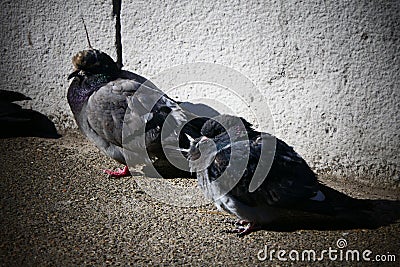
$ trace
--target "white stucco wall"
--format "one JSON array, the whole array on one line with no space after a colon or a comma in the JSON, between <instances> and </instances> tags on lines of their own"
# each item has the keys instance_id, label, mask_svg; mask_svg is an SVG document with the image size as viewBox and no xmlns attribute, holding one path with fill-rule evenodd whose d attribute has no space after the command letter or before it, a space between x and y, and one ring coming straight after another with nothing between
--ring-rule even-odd
<instances>
[{"instance_id":1,"label":"white stucco wall","mask_svg":"<svg viewBox=\"0 0 400 267\"><path fill-rule=\"evenodd\" d=\"M272 112L275 134L289 143L319 172L335 172L341 177L358 178L374 183L399 181L400 169L400 69L400 1L331 1L128 1L123 1L122 12L122 32L125 68L150 78L170 67L186 63L199 62L217 63L231 68L248 77L265 98L265 104ZM114 21L111 15L111 1L1 1L0 14L2 19L0 40L2 52L0 71L2 89L19 91L33 98L27 105L49 116L60 128L75 127L66 100L66 93L69 83L66 78L72 69L71 58L77 51L88 48L80 17L84 16L88 27L92 45L115 57L114 44ZM221 91L211 98L223 98L223 102L236 108L237 104ZM184 100L192 93L187 89L174 91L173 97ZM200 95L205 88L193 86L193 95Z\"/></svg>"}]
</instances>

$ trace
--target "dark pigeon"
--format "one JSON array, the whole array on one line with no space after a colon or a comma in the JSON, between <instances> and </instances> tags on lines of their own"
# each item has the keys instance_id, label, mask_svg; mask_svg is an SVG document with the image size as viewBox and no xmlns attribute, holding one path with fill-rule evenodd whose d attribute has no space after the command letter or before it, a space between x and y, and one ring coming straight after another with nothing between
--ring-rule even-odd
<instances>
[{"instance_id":1,"label":"dark pigeon","mask_svg":"<svg viewBox=\"0 0 400 267\"><path fill-rule=\"evenodd\" d=\"M67 98L77 124L82 133L98 147L104 153L125 166L123 170L120 169L116 171L104 170L108 175L115 177L121 177L130 175L127 164L134 165L154 163L161 176L175 177L190 176L190 173L176 168L168 161L162 148L162 141L178 140L180 146L189 147L189 142L184 133L200 137L200 131L205 119L200 118L196 119L194 115L184 110L173 100L166 95L147 79L134 73L120 69L111 57L105 53L95 49L90 49L78 53L72 60L75 70L69 77L73 79L68 90ZM166 135L161 139L161 129L166 129ZM179 127L183 127L180 134L176 131ZM148 153L150 162L146 158L144 153ZM169 115L171 120L165 121Z\"/></svg>"},{"instance_id":2,"label":"dark pigeon","mask_svg":"<svg viewBox=\"0 0 400 267\"><path fill-rule=\"evenodd\" d=\"M368 205L364 201L353 199L318 182L317 177L304 160L291 147L281 140L271 135L255 131L250 123L243 119L228 115L221 115L213 119L208 120L204 125L201 131L202 137L192 139L190 148L187 152L191 170L196 172L199 185L207 197L214 201L218 208L239 217L238 228L232 230L242 236L284 217L291 219L297 214L317 214L344 218L355 210L367 209ZM264 171L261 181L257 188L250 190L252 179L258 166ZM268 151L263 158L259 158L263 147ZM244 160L243 170L238 167L240 160ZM267 155L271 155L270 170L268 166ZM248 154L248 161L244 156Z\"/></svg>"}]
</instances>

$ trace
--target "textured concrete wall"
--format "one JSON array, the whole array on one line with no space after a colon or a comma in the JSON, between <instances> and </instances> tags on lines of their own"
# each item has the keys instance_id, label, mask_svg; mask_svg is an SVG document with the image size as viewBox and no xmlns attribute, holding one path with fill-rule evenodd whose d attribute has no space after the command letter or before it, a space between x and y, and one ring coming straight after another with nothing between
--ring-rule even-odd
<instances>
[{"instance_id":1,"label":"textured concrete wall","mask_svg":"<svg viewBox=\"0 0 400 267\"><path fill-rule=\"evenodd\" d=\"M248 77L262 93L273 116L275 134L292 145L320 172L329 171L343 176L356 177L377 183L399 181L400 149L400 1L336 1L210 1L124 1L122 8L122 29L125 69L137 72L149 78L175 65L200 61L220 64L232 68ZM70 61L73 54L87 46L80 16L84 16L89 29L92 45L114 56L114 23L111 13L111 1L1 1L0 12L2 18L1 31L1 47L3 54L0 67L2 89L15 90L25 93L34 99L31 107L49 116L60 128L75 126L65 98L68 85L67 76L72 69ZM191 91L187 89L174 91L172 97L185 100L192 94L201 96L204 88L194 86ZM225 95L225 90L214 92L213 99L223 98L223 102L237 110L235 102Z\"/></svg>"}]
</instances>

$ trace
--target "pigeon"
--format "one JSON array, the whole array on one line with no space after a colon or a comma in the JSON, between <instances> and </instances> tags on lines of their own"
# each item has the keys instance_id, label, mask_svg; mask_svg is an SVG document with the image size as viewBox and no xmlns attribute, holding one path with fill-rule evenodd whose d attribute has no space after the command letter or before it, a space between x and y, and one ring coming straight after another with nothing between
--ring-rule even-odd
<instances>
[{"instance_id":1,"label":"pigeon","mask_svg":"<svg viewBox=\"0 0 400 267\"><path fill-rule=\"evenodd\" d=\"M254 130L251 124L244 119L229 115L221 115L209 120L203 125L201 132L202 136L197 138L190 138L190 147L186 151L191 171L196 172L198 184L207 198L211 199L219 210L227 212L238 217L237 228L230 231L242 236L248 234L282 218L288 218L292 220L293 216L304 214L319 214L325 216L332 216L349 215L356 209L363 208L367 209L365 203L347 196L320 183L314 173L302 157L294 151L292 147L272 135ZM251 188L255 178L257 187ZM261 169L261 176L259 170L257 178L256 171ZM263 158L259 156L265 151Z\"/></svg>"},{"instance_id":2,"label":"pigeon","mask_svg":"<svg viewBox=\"0 0 400 267\"><path fill-rule=\"evenodd\" d=\"M131 175L127 165L152 164L164 168L163 174L171 176L190 176L190 172L182 171L170 163L162 146L168 146L169 142L178 142L178 146L189 147L189 141L185 134L199 137L201 128L206 118L200 118L180 107L178 103L167 96L152 83L144 77L128 71L122 70L110 56L99 50L91 48L80 52L73 57L72 61L75 70L69 75L68 79L72 79L67 94L68 102L80 131L104 153L126 167L122 169L103 171L112 177L122 177ZM180 134L177 129L181 129Z\"/></svg>"}]
</instances>

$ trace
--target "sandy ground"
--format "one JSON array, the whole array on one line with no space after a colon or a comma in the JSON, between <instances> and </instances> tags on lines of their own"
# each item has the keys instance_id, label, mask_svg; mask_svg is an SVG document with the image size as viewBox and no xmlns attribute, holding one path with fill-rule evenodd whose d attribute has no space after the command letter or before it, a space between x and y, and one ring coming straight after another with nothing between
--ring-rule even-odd
<instances>
[{"instance_id":1,"label":"sandy ground","mask_svg":"<svg viewBox=\"0 0 400 267\"><path fill-rule=\"evenodd\" d=\"M224 231L232 227L232 217L219 212L211 204L199 207L181 207L165 204L155 199L138 186L137 180L144 177L136 176L119 179L109 179L102 173L102 169L122 167L103 155L77 132L71 131L64 134L61 139L22 138L0 139L1 157L0 191L1 201L0 262L2 266L17 266L130 265L221 265L229 266L310 265L305 253L305 261L301 260L303 250L315 250L318 258L323 250L336 249L337 260L331 260L326 253L318 265L342 266L347 265L375 265L377 261L351 261L351 257L340 260L340 253L345 253L349 250L358 250L360 254L367 249L373 252L368 257L372 260L380 258L393 261L381 264L385 266L400 266L400 242L399 205L384 204L378 209L386 209L385 213L377 212L377 216L388 216L388 223L383 223L375 229L349 228L340 229L330 226L323 230L317 225L301 225L292 229L262 230L241 238ZM398 200L400 193L399 189L383 189L373 188L351 181L337 181L330 177L320 177L329 185L343 192L360 198ZM269 256L272 250L287 250L283 256L288 261L280 261L276 252L272 258L261 261L258 256L264 257L265 247ZM175 179L170 183L181 183L188 187L195 187L195 180ZM336 242L341 238L345 239L348 245L340 250ZM295 260L297 252L291 252L291 259L287 253L295 249L299 254L300 260Z\"/></svg>"}]
</instances>

